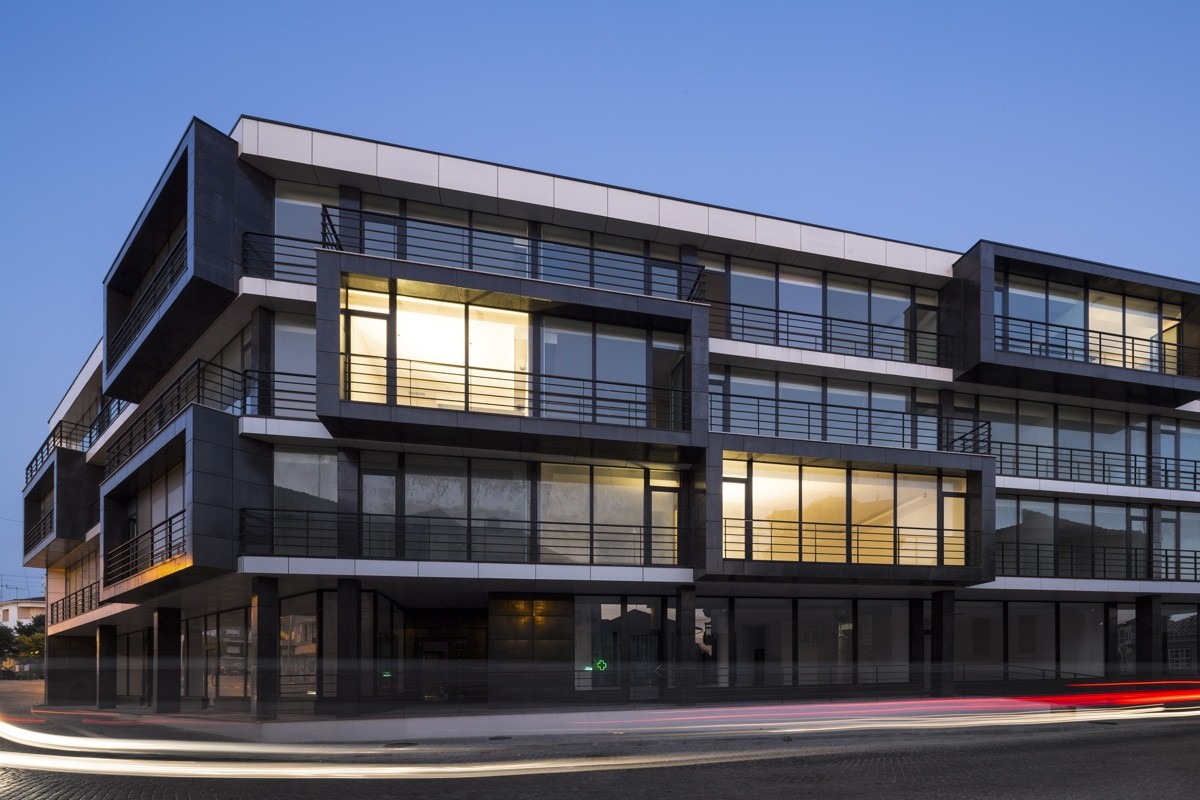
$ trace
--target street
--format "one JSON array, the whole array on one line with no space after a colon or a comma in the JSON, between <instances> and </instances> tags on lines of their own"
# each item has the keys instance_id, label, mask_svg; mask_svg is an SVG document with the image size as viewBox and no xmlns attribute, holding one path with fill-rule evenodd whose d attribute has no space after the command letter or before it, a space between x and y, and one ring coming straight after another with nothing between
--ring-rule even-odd
<instances>
[{"instance_id":1,"label":"street","mask_svg":"<svg viewBox=\"0 0 1200 800\"><path fill-rule=\"evenodd\" d=\"M1154 720L1111 720L959 729L779 734L765 729L707 735L658 733L533 736L441 742L402 742L368 754L331 749L328 758L255 754L252 760L212 754L182 758L189 771L218 773L231 763L301 773L311 764L352 774L371 769L434 766L450 777L435 779L341 779L183 778L111 776L94 774L129 757L55 753L50 761L82 756L91 759L91 772L67 773L5 768L0 776L0 800L138 799L295 800L351 796L356 800L383 798L612 798L616 797L1025 798L1192 798L1200 777L1200 719L1167 717ZM97 736L107 732L124 738L162 738L164 729L150 725L104 725L104 717L30 713L29 705L38 701L30 687L7 682L0 687L0 707L7 720L40 733ZM483 765L534 770L545 768L569 771L496 777L455 777ZM2 741L0 759L36 753L37 749ZM158 757L149 766L180 766L180 759ZM697 759L683 766L652 766L673 759Z\"/></svg>"}]
</instances>

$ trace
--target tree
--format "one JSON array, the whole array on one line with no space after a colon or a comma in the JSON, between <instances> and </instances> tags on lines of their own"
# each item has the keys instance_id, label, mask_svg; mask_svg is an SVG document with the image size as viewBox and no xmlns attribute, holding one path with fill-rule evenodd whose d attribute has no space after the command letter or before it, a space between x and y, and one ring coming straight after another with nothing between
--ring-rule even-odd
<instances>
[{"instance_id":1,"label":"tree","mask_svg":"<svg viewBox=\"0 0 1200 800\"><path fill-rule=\"evenodd\" d=\"M14 657L24 663L30 663L42 660L45 644L45 614L35 615L29 622L18 621L15 628L16 650Z\"/></svg>"},{"instance_id":2,"label":"tree","mask_svg":"<svg viewBox=\"0 0 1200 800\"><path fill-rule=\"evenodd\" d=\"M16 657L18 644L17 635L13 628L6 625L0 624L0 661Z\"/></svg>"}]
</instances>

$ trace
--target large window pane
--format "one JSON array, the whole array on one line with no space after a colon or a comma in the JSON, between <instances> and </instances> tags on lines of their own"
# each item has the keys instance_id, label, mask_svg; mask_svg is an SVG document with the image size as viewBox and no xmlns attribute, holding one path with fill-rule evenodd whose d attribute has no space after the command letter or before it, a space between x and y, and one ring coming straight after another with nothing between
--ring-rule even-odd
<instances>
[{"instance_id":1,"label":"large window pane","mask_svg":"<svg viewBox=\"0 0 1200 800\"><path fill-rule=\"evenodd\" d=\"M969 681L1003 680L1004 674L1003 631L1003 603L986 601L960 601L955 604L954 658L958 672L956 677Z\"/></svg>"},{"instance_id":2,"label":"large window pane","mask_svg":"<svg viewBox=\"0 0 1200 800\"><path fill-rule=\"evenodd\" d=\"M470 410L494 413L523 414L528 413L529 319L526 313L471 306L469 312L468 362L470 370Z\"/></svg>"},{"instance_id":3,"label":"large window pane","mask_svg":"<svg viewBox=\"0 0 1200 800\"><path fill-rule=\"evenodd\" d=\"M544 322L542 338L542 367L543 371L541 404L543 416L560 419L591 420L594 404L591 382L593 373L592 328L590 323L568 320L548 319Z\"/></svg>"},{"instance_id":4,"label":"large window pane","mask_svg":"<svg viewBox=\"0 0 1200 800\"><path fill-rule=\"evenodd\" d=\"M472 559L486 561L527 562L529 558L529 521L531 497L528 466L525 462L484 459L471 459L471 503Z\"/></svg>"},{"instance_id":5,"label":"large window pane","mask_svg":"<svg viewBox=\"0 0 1200 800\"><path fill-rule=\"evenodd\" d=\"M752 555L755 560L795 561L799 559L799 466L754 462L752 489L753 507Z\"/></svg>"},{"instance_id":6,"label":"large window pane","mask_svg":"<svg viewBox=\"0 0 1200 800\"><path fill-rule=\"evenodd\" d=\"M811 467L805 466L802 472L802 517L804 521L803 544L803 560L820 562L843 563L847 562L846 515L846 469Z\"/></svg>"},{"instance_id":7,"label":"large window pane","mask_svg":"<svg viewBox=\"0 0 1200 800\"><path fill-rule=\"evenodd\" d=\"M400 296L397 300L396 324L397 398L400 404L438 408L462 409L464 405L464 371L462 367L466 358L465 305Z\"/></svg>"},{"instance_id":8,"label":"large window pane","mask_svg":"<svg viewBox=\"0 0 1200 800\"><path fill-rule=\"evenodd\" d=\"M798 659L797 664L798 680L799 684L838 684L851 682L853 677L853 630L852 601L847 599L835 600L800 600L797 604Z\"/></svg>"},{"instance_id":9,"label":"large window pane","mask_svg":"<svg viewBox=\"0 0 1200 800\"><path fill-rule=\"evenodd\" d=\"M539 544L541 561L549 563L589 563L591 558L590 535L591 497L590 468L585 466L558 464L541 464L538 490L539 518Z\"/></svg>"},{"instance_id":10,"label":"large window pane","mask_svg":"<svg viewBox=\"0 0 1200 800\"><path fill-rule=\"evenodd\" d=\"M645 425L648 410L647 375L647 352L645 332L609 325L597 325L595 342L596 352L595 421L623 425Z\"/></svg>"},{"instance_id":11,"label":"large window pane","mask_svg":"<svg viewBox=\"0 0 1200 800\"><path fill-rule=\"evenodd\" d=\"M908 602L903 600L864 600L859 600L858 607L859 682L864 683L900 683L909 681L908 616Z\"/></svg>"},{"instance_id":12,"label":"large window pane","mask_svg":"<svg viewBox=\"0 0 1200 800\"><path fill-rule=\"evenodd\" d=\"M936 566L938 562L938 480L936 475L897 474L896 479L896 521L899 550L898 561L903 564L930 565Z\"/></svg>"},{"instance_id":13,"label":"large window pane","mask_svg":"<svg viewBox=\"0 0 1200 800\"><path fill-rule=\"evenodd\" d=\"M779 686L792 684L792 646L793 626L790 600L740 598L735 601L734 616L736 625L735 636L737 651L737 685L742 686Z\"/></svg>"},{"instance_id":14,"label":"large window pane","mask_svg":"<svg viewBox=\"0 0 1200 800\"><path fill-rule=\"evenodd\" d=\"M1009 602L1008 607L1008 651L1009 655L1008 676L1010 680L1039 680L1056 677L1055 634L1055 605L1050 602Z\"/></svg>"},{"instance_id":15,"label":"large window pane","mask_svg":"<svg viewBox=\"0 0 1200 800\"><path fill-rule=\"evenodd\" d=\"M595 526L593 553L594 563L621 564L643 563L644 559L644 507L645 479L643 470L611 467L594 467L594 504Z\"/></svg>"},{"instance_id":16,"label":"large window pane","mask_svg":"<svg viewBox=\"0 0 1200 800\"><path fill-rule=\"evenodd\" d=\"M851 492L850 517L853 561L857 563L895 563L894 525L894 473L854 470L851 473Z\"/></svg>"},{"instance_id":17,"label":"large window pane","mask_svg":"<svg viewBox=\"0 0 1200 800\"><path fill-rule=\"evenodd\" d=\"M462 561L467 557L467 460L462 458L410 455L405 459L405 557L410 559Z\"/></svg>"}]
</instances>

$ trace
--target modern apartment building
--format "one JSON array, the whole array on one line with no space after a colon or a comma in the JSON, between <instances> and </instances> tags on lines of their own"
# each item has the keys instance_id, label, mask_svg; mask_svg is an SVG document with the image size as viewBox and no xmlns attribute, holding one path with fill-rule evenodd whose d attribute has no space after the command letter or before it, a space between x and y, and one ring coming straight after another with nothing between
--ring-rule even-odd
<instances>
[{"instance_id":1,"label":"modern apartment building","mask_svg":"<svg viewBox=\"0 0 1200 800\"><path fill-rule=\"evenodd\" d=\"M246 117L227 135L197 120L190 125L103 282L102 339L51 417L50 435L25 472L25 564L47 569L47 702L248 710L267 720L285 709L344 715L432 703L675 702L856 692L937 693L1100 677L1195 674L1200 563L1200 284L984 241L958 253Z\"/></svg>"}]
</instances>

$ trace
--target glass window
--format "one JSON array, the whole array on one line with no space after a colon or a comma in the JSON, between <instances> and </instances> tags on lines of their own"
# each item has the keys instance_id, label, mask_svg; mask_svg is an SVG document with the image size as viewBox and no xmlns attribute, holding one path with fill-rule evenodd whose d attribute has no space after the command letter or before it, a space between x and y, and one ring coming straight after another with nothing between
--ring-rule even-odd
<instances>
[{"instance_id":1,"label":"glass window","mask_svg":"<svg viewBox=\"0 0 1200 800\"><path fill-rule=\"evenodd\" d=\"M405 535L404 550L406 558L413 560L461 561L466 559L468 548L467 518L469 514L468 507L467 459L450 457L411 455L406 457L404 483Z\"/></svg>"},{"instance_id":2,"label":"glass window","mask_svg":"<svg viewBox=\"0 0 1200 800\"><path fill-rule=\"evenodd\" d=\"M802 472L802 490L803 548L805 561L843 563L847 562L846 518L846 492L847 472L843 469L804 466Z\"/></svg>"},{"instance_id":3,"label":"glass window","mask_svg":"<svg viewBox=\"0 0 1200 800\"><path fill-rule=\"evenodd\" d=\"M1102 604L1062 602L1059 606L1059 628L1061 639L1061 677L1069 679L1098 678L1105 676L1104 635L1104 608Z\"/></svg>"},{"instance_id":4,"label":"glass window","mask_svg":"<svg viewBox=\"0 0 1200 800\"><path fill-rule=\"evenodd\" d=\"M529 319L526 313L475 306L469 306L469 324L468 349L470 410L493 413L524 414L528 412L529 390L527 374L529 366Z\"/></svg>"},{"instance_id":5,"label":"glass window","mask_svg":"<svg viewBox=\"0 0 1200 800\"><path fill-rule=\"evenodd\" d=\"M622 670L621 649L622 605L618 597L575 597L575 690L615 689L620 687Z\"/></svg>"},{"instance_id":6,"label":"glass window","mask_svg":"<svg viewBox=\"0 0 1200 800\"><path fill-rule=\"evenodd\" d=\"M487 459L471 459L471 500L472 555L474 560L524 563L530 560L529 544L530 538L529 524L531 493L528 466L525 462Z\"/></svg>"},{"instance_id":7,"label":"glass window","mask_svg":"<svg viewBox=\"0 0 1200 800\"><path fill-rule=\"evenodd\" d=\"M538 491L539 519L539 541L541 561L548 563L589 563L591 557L590 542L591 501L590 468L586 466L559 464L540 464Z\"/></svg>"},{"instance_id":8,"label":"glass window","mask_svg":"<svg viewBox=\"0 0 1200 800\"><path fill-rule=\"evenodd\" d=\"M818 600L802 600L797 601L797 629L798 645L797 674L799 684L839 684L852 682L853 677L853 626L852 601L848 599Z\"/></svg>"},{"instance_id":9,"label":"glass window","mask_svg":"<svg viewBox=\"0 0 1200 800\"><path fill-rule=\"evenodd\" d=\"M898 562L904 564L937 565L939 561L938 546L938 478L934 475L896 474L896 515L898 554ZM956 527L961 531L961 523L954 527L947 520L946 528Z\"/></svg>"},{"instance_id":10,"label":"glass window","mask_svg":"<svg viewBox=\"0 0 1200 800\"><path fill-rule=\"evenodd\" d=\"M751 492L753 507L752 557L756 560L795 561L799 559L799 466L755 461Z\"/></svg>"},{"instance_id":11,"label":"glass window","mask_svg":"<svg viewBox=\"0 0 1200 800\"><path fill-rule=\"evenodd\" d=\"M594 540L593 553L594 564L635 564L644 562L644 515L645 475L642 469L599 467L593 467Z\"/></svg>"},{"instance_id":12,"label":"glass window","mask_svg":"<svg viewBox=\"0 0 1200 800\"><path fill-rule=\"evenodd\" d=\"M1055 650L1055 605L1051 602L1009 602L1008 607L1008 679L1013 680L1039 680L1057 677L1057 670Z\"/></svg>"},{"instance_id":13,"label":"glass window","mask_svg":"<svg viewBox=\"0 0 1200 800\"><path fill-rule=\"evenodd\" d=\"M335 212L338 204L337 189L286 181L276 181L275 196L275 234L315 242L322 241L322 205L334 206ZM288 248L286 252L294 256L296 248Z\"/></svg>"},{"instance_id":14,"label":"glass window","mask_svg":"<svg viewBox=\"0 0 1200 800\"><path fill-rule=\"evenodd\" d=\"M746 305L769 309L776 309L775 265L767 263L738 258L732 258L730 282L731 290L731 302L741 305Z\"/></svg>"},{"instance_id":15,"label":"glass window","mask_svg":"<svg viewBox=\"0 0 1200 800\"><path fill-rule=\"evenodd\" d=\"M863 600L858 601L858 625L857 629L859 652L858 674L860 683L901 683L909 681L908 604L906 600Z\"/></svg>"},{"instance_id":16,"label":"glass window","mask_svg":"<svg viewBox=\"0 0 1200 800\"><path fill-rule=\"evenodd\" d=\"M313 511L336 511L337 501L337 456L335 452L312 449L294 449L277 447L274 452L274 509Z\"/></svg>"},{"instance_id":17,"label":"glass window","mask_svg":"<svg viewBox=\"0 0 1200 800\"><path fill-rule=\"evenodd\" d=\"M957 601L955 605L954 657L956 665L961 671L960 677L967 681L1001 680L1004 676L1003 627L1003 608L1001 602L981 601Z\"/></svg>"},{"instance_id":18,"label":"glass window","mask_svg":"<svg viewBox=\"0 0 1200 800\"><path fill-rule=\"evenodd\" d=\"M792 640L794 627L790 601L774 599L738 598L734 604L735 636L737 651L737 685L742 686L784 686L792 684Z\"/></svg>"},{"instance_id":19,"label":"glass window","mask_svg":"<svg viewBox=\"0 0 1200 800\"><path fill-rule=\"evenodd\" d=\"M1046 288L1044 280L1009 274L1008 280L1007 298L1008 304L1008 316L1017 319L1035 322L1046 322Z\"/></svg>"},{"instance_id":20,"label":"glass window","mask_svg":"<svg viewBox=\"0 0 1200 800\"><path fill-rule=\"evenodd\" d=\"M852 548L852 560L856 563L895 563L894 523L895 500L893 495L894 485L894 473L861 470L852 470L850 515Z\"/></svg>"},{"instance_id":21,"label":"glass window","mask_svg":"<svg viewBox=\"0 0 1200 800\"><path fill-rule=\"evenodd\" d=\"M462 408L464 397L464 376L462 367L466 358L465 305L399 296L396 300L396 315L397 399L401 404L439 408Z\"/></svg>"}]
</instances>

